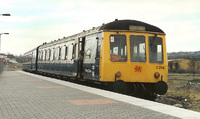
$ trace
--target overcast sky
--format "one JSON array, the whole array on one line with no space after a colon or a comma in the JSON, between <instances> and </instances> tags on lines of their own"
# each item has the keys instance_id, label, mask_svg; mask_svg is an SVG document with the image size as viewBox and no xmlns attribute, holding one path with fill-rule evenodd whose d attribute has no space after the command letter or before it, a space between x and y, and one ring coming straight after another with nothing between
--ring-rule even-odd
<instances>
[{"instance_id":1,"label":"overcast sky","mask_svg":"<svg viewBox=\"0 0 200 119\"><path fill-rule=\"evenodd\" d=\"M102 25L102 23L107 23L115 20L116 18L120 20L125 19L129 19L142 21L160 27L166 34L167 50L168 52L187 51L200 51L200 0L5 0L0 2L0 14L8 13L12 15L8 17L4 16L0 16L0 33L9 33L9 35L1 35L1 52L6 53L10 53L15 55L19 55L24 53L45 42L49 42L53 40L78 33L84 30L88 30L94 27Z\"/></svg>"}]
</instances>

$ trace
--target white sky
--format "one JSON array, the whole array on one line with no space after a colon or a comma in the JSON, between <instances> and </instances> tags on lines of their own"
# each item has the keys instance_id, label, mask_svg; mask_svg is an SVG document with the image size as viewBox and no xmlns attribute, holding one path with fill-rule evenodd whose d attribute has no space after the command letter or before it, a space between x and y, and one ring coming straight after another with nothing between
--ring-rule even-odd
<instances>
[{"instance_id":1,"label":"white sky","mask_svg":"<svg viewBox=\"0 0 200 119\"><path fill-rule=\"evenodd\" d=\"M116 18L120 20L127 19L137 20L141 21L157 26L163 30L166 34L167 50L168 52L187 51L199 51L200 49L200 0L4 0L6 1L1 0L0 5L0 14L6 13L10 13L12 15L10 17L0 16L0 33L9 33L9 35L1 35L1 52L6 53L10 53L15 55L19 55L24 53L45 42L49 42L53 40L78 33L84 30L87 30L93 27L99 26L103 23L107 23L115 20Z\"/></svg>"}]
</instances>

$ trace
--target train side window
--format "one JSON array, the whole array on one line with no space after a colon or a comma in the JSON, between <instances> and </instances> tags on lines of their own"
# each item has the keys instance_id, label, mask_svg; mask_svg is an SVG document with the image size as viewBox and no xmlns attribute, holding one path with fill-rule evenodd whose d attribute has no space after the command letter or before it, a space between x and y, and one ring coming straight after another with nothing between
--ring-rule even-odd
<instances>
[{"instance_id":1,"label":"train side window","mask_svg":"<svg viewBox=\"0 0 200 119\"><path fill-rule=\"evenodd\" d=\"M58 53L59 51L59 60L61 60L61 47L57 48L59 49Z\"/></svg>"},{"instance_id":2,"label":"train side window","mask_svg":"<svg viewBox=\"0 0 200 119\"><path fill-rule=\"evenodd\" d=\"M67 59L68 53L68 47L66 45L65 50L65 59Z\"/></svg>"},{"instance_id":3,"label":"train side window","mask_svg":"<svg viewBox=\"0 0 200 119\"><path fill-rule=\"evenodd\" d=\"M43 61L45 61L46 54L44 53L46 53L44 49L43 54Z\"/></svg>"},{"instance_id":4,"label":"train side window","mask_svg":"<svg viewBox=\"0 0 200 119\"><path fill-rule=\"evenodd\" d=\"M46 60L49 60L49 50L46 50Z\"/></svg>"},{"instance_id":5,"label":"train side window","mask_svg":"<svg viewBox=\"0 0 200 119\"><path fill-rule=\"evenodd\" d=\"M57 52L58 50L55 46L54 53L54 61L58 60L57 59Z\"/></svg>"},{"instance_id":6,"label":"train side window","mask_svg":"<svg viewBox=\"0 0 200 119\"><path fill-rule=\"evenodd\" d=\"M76 57L76 48L77 44L74 44L73 47L72 59L75 59Z\"/></svg>"},{"instance_id":7,"label":"train side window","mask_svg":"<svg viewBox=\"0 0 200 119\"><path fill-rule=\"evenodd\" d=\"M123 62L127 61L127 51L126 53L127 49L126 36L124 35L111 35L110 38L110 60L113 62Z\"/></svg>"},{"instance_id":8,"label":"train side window","mask_svg":"<svg viewBox=\"0 0 200 119\"><path fill-rule=\"evenodd\" d=\"M41 51L39 51L38 54L38 59L40 62L41 58Z\"/></svg>"},{"instance_id":9,"label":"train side window","mask_svg":"<svg viewBox=\"0 0 200 119\"><path fill-rule=\"evenodd\" d=\"M145 37L143 36L130 36L130 45L131 61L134 62L146 62L146 48Z\"/></svg>"},{"instance_id":10,"label":"train side window","mask_svg":"<svg viewBox=\"0 0 200 119\"><path fill-rule=\"evenodd\" d=\"M58 58L55 60L60 60L61 58L61 47L57 47L57 54L56 52L57 56L56 57Z\"/></svg>"},{"instance_id":11,"label":"train side window","mask_svg":"<svg viewBox=\"0 0 200 119\"><path fill-rule=\"evenodd\" d=\"M70 44L68 48L68 54L67 59L70 60L72 59L73 47L74 46Z\"/></svg>"},{"instance_id":12,"label":"train side window","mask_svg":"<svg viewBox=\"0 0 200 119\"><path fill-rule=\"evenodd\" d=\"M47 56L47 50L45 50L45 55L44 59L46 62Z\"/></svg>"},{"instance_id":13,"label":"train side window","mask_svg":"<svg viewBox=\"0 0 200 119\"><path fill-rule=\"evenodd\" d=\"M40 61L44 60L43 59L43 51L41 51L41 54Z\"/></svg>"},{"instance_id":14,"label":"train side window","mask_svg":"<svg viewBox=\"0 0 200 119\"><path fill-rule=\"evenodd\" d=\"M62 46L61 49L61 60L64 60L65 58L65 46Z\"/></svg>"},{"instance_id":15,"label":"train side window","mask_svg":"<svg viewBox=\"0 0 200 119\"><path fill-rule=\"evenodd\" d=\"M43 57L43 51L41 51L40 61L42 61Z\"/></svg>"},{"instance_id":16,"label":"train side window","mask_svg":"<svg viewBox=\"0 0 200 119\"><path fill-rule=\"evenodd\" d=\"M58 51L57 47L55 47L54 52L54 60L56 61L58 57L57 56L57 51Z\"/></svg>"},{"instance_id":17,"label":"train side window","mask_svg":"<svg viewBox=\"0 0 200 119\"><path fill-rule=\"evenodd\" d=\"M53 61L54 57L54 47L51 51L50 60L51 61Z\"/></svg>"},{"instance_id":18,"label":"train side window","mask_svg":"<svg viewBox=\"0 0 200 119\"><path fill-rule=\"evenodd\" d=\"M50 60L51 56L51 49L49 49L49 55L48 60Z\"/></svg>"}]
</instances>

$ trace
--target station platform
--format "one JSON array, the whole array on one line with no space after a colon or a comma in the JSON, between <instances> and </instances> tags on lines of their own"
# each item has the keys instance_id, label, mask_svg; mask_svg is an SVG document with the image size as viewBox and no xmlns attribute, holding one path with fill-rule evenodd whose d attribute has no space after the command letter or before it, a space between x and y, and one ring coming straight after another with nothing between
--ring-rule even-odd
<instances>
[{"instance_id":1,"label":"station platform","mask_svg":"<svg viewBox=\"0 0 200 119\"><path fill-rule=\"evenodd\" d=\"M98 89L89 87L60 80L56 79L33 74L21 71L12 71L6 72L5 70L0 76L0 118L3 119L177 119L181 118L186 119L200 119L200 113L180 108L175 107L137 98L116 93Z\"/></svg>"}]
</instances>

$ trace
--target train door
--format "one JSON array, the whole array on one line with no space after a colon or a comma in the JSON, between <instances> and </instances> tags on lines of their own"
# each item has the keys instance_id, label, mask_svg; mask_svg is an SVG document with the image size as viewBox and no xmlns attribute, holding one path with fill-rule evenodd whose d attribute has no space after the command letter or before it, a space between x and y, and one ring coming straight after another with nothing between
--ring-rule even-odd
<instances>
[{"instance_id":1,"label":"train door","mask_svg":"<svg viewBox=\"0 0 200 119\"><path fill-rule=\"evenodd\" d=\"M147 57L146 48L147 44L146 39L144 35L131 35L130 38L130 53L131 65L129 66L133 67L132 70L129 70L129 73L132 74L128 79L135 80L137 82L143 82L149 78L150 76L147 75L148 74L148 70L150 70L148 68L149 64L147 62ZM132 77L134 76L134 78L130 78ZM143 74L147 74L145 75Z\"/></svg>"},{"instance_id":2,"label":"train door","mask_svg":"<svg viewBox=\"0 0 200 119\"><path fill-rule=\"evenodd\" d=\"M81 37L83 38L78 38L75 42L75 44L73 46L72 61L73 59L73 76L76 76L80 78L84 78L82 77L83 69L83 63L84 51L85 37Z\"/></svg>"},{"instance_id":3,"label":"train door","mask_svg":"<svg viewBox=\"0 0 200 119\"><path fill-rule=\"evenodd\" d=\"M98 34L93 34L95 35L87 36L86 35L85 42L84 53L83 70L83 77L86 79L99 80L99 62L97 62L97 60L99 61L99 58L97 58L97 54L98 44L99 41Z\"/></svg>"},{"instance_id":4,"label":"train door","mask_svg":"<svg viewBox=\"0 0 200 119\"><path fill-rule=\"evenodd\" d=\"M73 77L77 76L78 72L78 60L77 62L78 56L78 43L75 39L75 43L73 44L72 55L72 63L73 67L72 65L73 69L72 72L72 76L75 76Z\"/></svg>"},{"instance_id":5,"label":"train door","mask_svg":"<svg viewBox=\"0 0 200 119\"><path fill-rule=\"evenodd\" d=\"M82 79L83 77L83 66L84 52L85 41L85 37L80 38L77 40L79 40L78 43L78 57L77 61L78 73L78 77Z\"/></svg>"}]
</instances>

